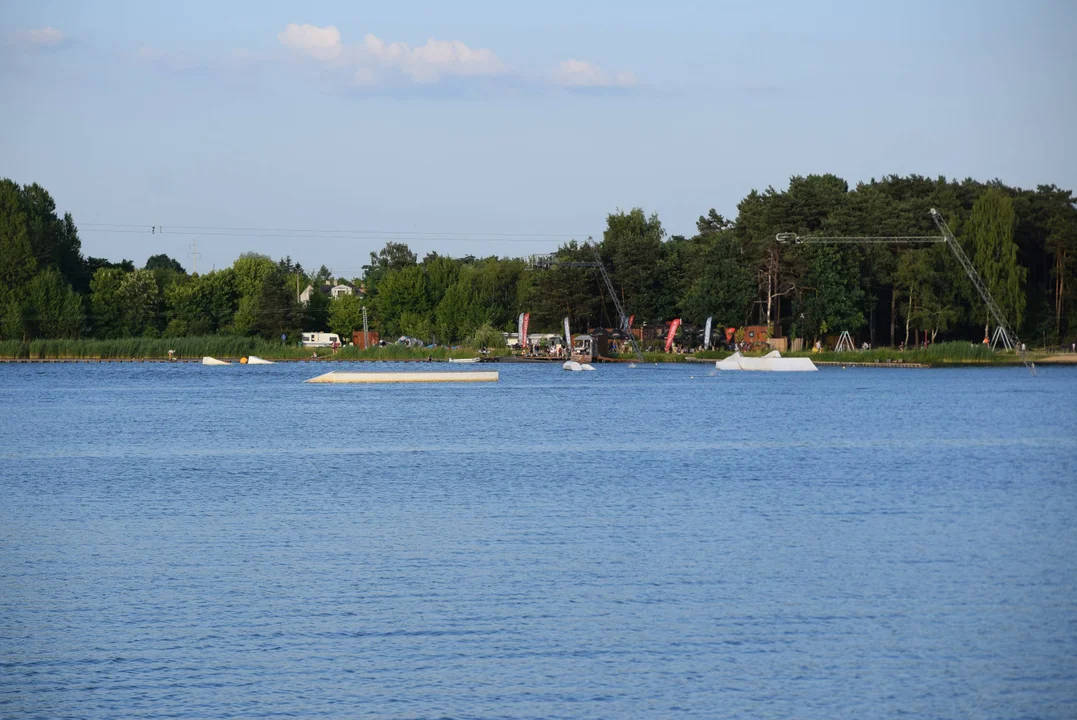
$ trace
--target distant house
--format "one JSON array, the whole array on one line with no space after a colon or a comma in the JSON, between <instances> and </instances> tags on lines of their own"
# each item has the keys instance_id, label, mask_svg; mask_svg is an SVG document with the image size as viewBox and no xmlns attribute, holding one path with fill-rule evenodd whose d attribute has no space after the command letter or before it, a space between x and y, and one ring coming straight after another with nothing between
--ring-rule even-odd
<instances>
[{"instance_id":1,"label":"distant house","mask_svg":"<svg viewBox=\"0 0 1077 720\"><path fill-rule=\"evenodd\" d=\"M354 287L345 283L339 283L341 284L333 285L330 289L330 294L333 298L337 298L343 295L353 295L355 291Z\"/></svg>"},{"instance_id":2,"label":"distant house","mask_svg":"<svg viewBox=\"0 0 1077 720\"><path fill-rule=\"evenodd\" d=\"M308 284L299 296L299 301L305 305L309 304L311 298L314 292L318 292L329 297L336 298L346 295L351 295L355 294L355 288L347 283L342 283L334 284L331 280L326 280L325 283L316 288L312 285Z\"/></svg>"}]
</instances>

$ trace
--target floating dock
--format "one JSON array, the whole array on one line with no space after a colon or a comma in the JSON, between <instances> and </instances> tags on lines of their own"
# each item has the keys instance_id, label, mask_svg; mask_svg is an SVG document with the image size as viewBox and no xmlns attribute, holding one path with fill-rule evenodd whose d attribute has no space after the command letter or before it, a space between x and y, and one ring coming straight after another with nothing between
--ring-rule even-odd
<instances>
[{"instance_id":1,"label":"floating dock","mask_svg":"<svg viewBox=\"0 0 1077 720\"><path fill-rule=\"evenodd\" d=\"M853 362L826 361L818 361L814 364L821 366L830 367L881 368L927 369L931 367L930 365L910 362Z\"/></svg>"},{"instance_id":2,"label":"floating dock","mask_svg":"<svg viewBox=\"0 0 1077 720\"><path fill-rule=\"evenodd\" d=\"M339 372L333 371L308 380L307 383L339 383L343 384L352 383L368 384L379 383L424 383L469 382L499 382L499 373L495 371L469 372L465 371L457 372Z\"/></svg>"}]
</instances>

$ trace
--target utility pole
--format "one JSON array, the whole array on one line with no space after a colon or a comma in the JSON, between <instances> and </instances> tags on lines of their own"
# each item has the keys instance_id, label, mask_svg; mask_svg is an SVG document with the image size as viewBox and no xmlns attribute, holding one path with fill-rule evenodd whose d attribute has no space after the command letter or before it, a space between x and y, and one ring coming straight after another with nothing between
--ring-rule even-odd
<instances>
[{"instance_id":1,"label":"utility pole","mask_svg":"<svg viewBox=\"0 0 1077 720\"><path fill-rule=\"evenodd\" d=\"M197 259L200 255L197 251L197 240L193 238L191 245L191 249L188 255L192 258L193 268L193 274L197 275Z\"/></svg>"},{"instance_id":2,"label":"utility pole","mask_svg":"<svg viewBox=\"0 0 1077 720\"><path fill-rule=\"evenodd\" d=\"M367 349L369 345L368 332L368 320L367 309L365 305L362 306L363 326L363 350Z\"/></svg>"}]
</instances>

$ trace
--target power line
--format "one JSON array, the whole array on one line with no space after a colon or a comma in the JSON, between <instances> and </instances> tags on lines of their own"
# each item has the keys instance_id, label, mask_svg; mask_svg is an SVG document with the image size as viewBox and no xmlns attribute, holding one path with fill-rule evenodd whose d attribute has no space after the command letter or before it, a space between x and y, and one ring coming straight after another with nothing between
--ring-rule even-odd
<instances>
[{"instance_id":1,"label":"power line","mask_svg":"<svg viewBox=\"0 0 1077 720\"><path fill-rule=\"evenodd\" d=\"M342 230L213 226L157 225L122 223L102 223L87 222L78 224L79 230L87 232L148 234L155 235L191 235L225 237L268 237L322 239L411 240L443 239L494 242L520 242L540 240L567 240L586 235L582 233L531 233L509 232L425 231L363 230Z\"/></svg>"}]
</instances>

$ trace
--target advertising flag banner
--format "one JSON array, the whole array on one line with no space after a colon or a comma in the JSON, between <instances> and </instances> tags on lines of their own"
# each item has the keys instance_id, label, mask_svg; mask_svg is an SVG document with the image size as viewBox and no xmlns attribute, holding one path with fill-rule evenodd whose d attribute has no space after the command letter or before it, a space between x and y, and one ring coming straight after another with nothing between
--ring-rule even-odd
<instances>
[{"instance_id":1,"label":"advertising flag banner","mask_svg":"<svg viewBox=\"0 0 1077 720\"><path fill-rule=\"evenodd\" d=\"M565 341L566 345L566 353L571 353L572 345L572 340L570 331L569 318L566 316L563 321Z\"/></svg>"},{"instance_id":2,"label":"advertising flag banner","mask_svg":"<svg viewBox=\"0 0 1077 720\"><path fill-rule=\"evenodd\" d=\"M665 352L669 353L671 349L675 335L681 323L681 319L678 318L672 321L670 325L665 345Z\"/></svg>"},{"instance_id":3,"label":"advertising flag banner","mask_svg":"<svg viewBox=\"0 0 1077 720\"><path fill-rule=\"evenodd\" d=\"M712 316L706 319L704 335L704 348L709 350L711 342L712 322L713 318Z\"/></svg>"},{"instance_id":4,"label":"advertising flag banner","mask_svg":"<svg viewBox=\"0 0 1077 720\"><path fill-rule=\"evenodd\" d=\"M517 331L518 339L518 343L521 347L525 347L525 343L523 331L524 317L524 313L520 313L518 317Z\"/></svg>"},{"instance_id":5,"label":"advertising flag banner","mask_svg":"<svg viewBox=\"0 0 1077 720\"><path fill-rule=\"evenodd\" d=\"M530 313L526 313L522 315L521 331L520 329L521 346L526 349L528 345L528 336Z\"/></svg>"}]
</instances>

